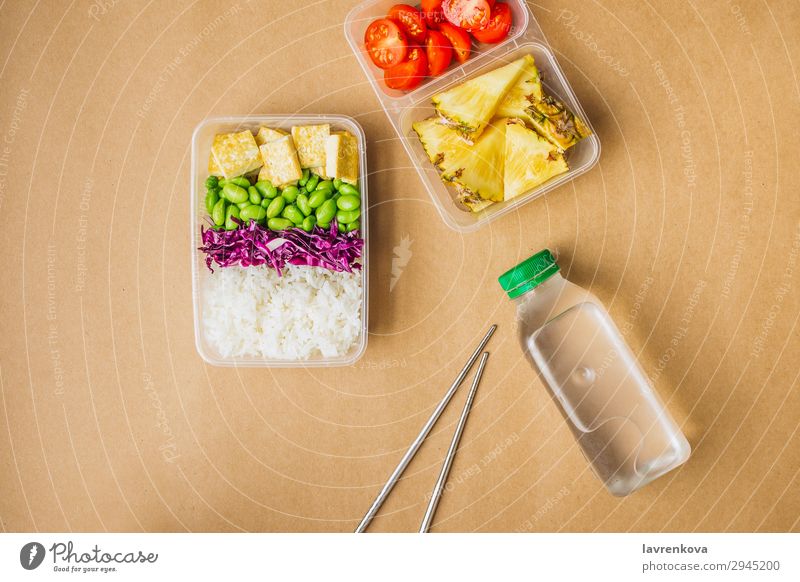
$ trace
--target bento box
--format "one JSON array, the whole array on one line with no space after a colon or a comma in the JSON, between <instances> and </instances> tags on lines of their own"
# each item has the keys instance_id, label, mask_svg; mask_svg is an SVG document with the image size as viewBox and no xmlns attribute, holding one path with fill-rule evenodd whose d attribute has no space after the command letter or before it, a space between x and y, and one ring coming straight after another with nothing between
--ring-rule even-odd
<instances>
[{"instance_id":1,"label":"bento box","mask_svg":"<svg viewBox=\"0 0 800 582\"><path fill-rule=\"evenodd\" d=\"M352 9L346 18L344 26L346 37L358 61L415 166L422 181L441 217L449 227L462 232L473 231L587 172L598 162L601 149L600 142L527 4L522 0L505 0L513 20L510 30L504 40L495 44L473 43L471 55L465 63L459 64L454 60L452 65L439 76L426 78L419 86L407 92L388 88L384 82L383 71L372 62L364 46L364 34L371 22L384 17L394 2L387 0L367 0ZM452 186L444 183L413 127L415 123L435 115L432 97L516 60L526 55L531 55L539 72L544 91L567 107L588 129L588 135L561 153L568 170L509 200L493 203L476 212L470 212L460 203Z\"/></svg>"},{"instance_id":2,"label":"bento box","mask_svg":"<svg viewBox=\"0 0 800 582\"><path fill-rule=\"evenodd\" d=\"M368 337L368 203L365 135L359 124L350 117L338 115L277 115L222 116L205 120L196 127L192 140L190 229L195 339L198 353L208 363L217 366L257 367L350 366L364 354ZM360 268L348 273L333 273L331 277L346 276L345 287L336 287L336 280L318 282L311 276L309 285L319 285L311 291L317 295L334 293L334 299L321 298L335 305L335 293L343 289L351 291L347 300L350 311L346 323L350 331L351 345L345 352L327 356L323 351L301 357L270 357L268 349L246 354L231 350L218 338L222 327L216 322L227 314L219 309L229 309L229 319L250 324L246 318L252 314L254 301L280 287L283 294L274 300L283 302L272 311L280 314L282 305L288 311L304 309L304 302L308 301L304 286L296 296L284 296L292 285L304 285L303 277L312 271L304 271L297 277L298 269L287 263L286 268L294 268L294 279L283 281L270 270L268 276L261 277L261 271L211 265L214 271L209 270L201 232L213 227L205 201L211 146L218 134L231 134L248 130L256 134L261 126L291 137L292 126L318 126L328 124L331 134L343 134L354 137L357 147L358 171L357 187L360 197L360 216L356 233L363 241L358 261ZM232 269L244 270L245 284L252 286L253 300L246 294L240 308L220 307L218 296L226 289L220 287L222 279L213 277L234 277ZM256 341L269 342L271 338L280 337L280 341L286 341L277 323L266 321L256 329L263 332ZM326 309L314 308L318 311L308 313L309 318L325 317ZM313 273L325 272L323 267L305 265L302 269L314 269ZM232 288L232 292L240 293L239 289ZM359 290L360 298L353 298ZM256 228L253 220L249 226Z\"/></svg>"}]
</instances>

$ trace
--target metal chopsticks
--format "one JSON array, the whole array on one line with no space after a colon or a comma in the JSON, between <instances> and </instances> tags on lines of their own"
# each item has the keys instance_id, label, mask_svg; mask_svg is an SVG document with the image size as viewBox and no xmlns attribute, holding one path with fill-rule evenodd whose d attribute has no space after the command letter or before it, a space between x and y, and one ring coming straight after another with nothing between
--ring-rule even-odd
<instances>
[{"instance_id":1,"label":"metal chopsticks","mask_svg":"<svg viewBox=\"0 0 800 582\"><path fill-rule=\"evenodd\" d=\"M402 458L371 506L356 529L354 533L363 533L366 529L398 481L400 477L418 450L423 442L478 358L498 326L492 325L455 379L446 393Z\"/></svg>"},{"instance_id":2,"label":"metal chopsticks","mask_svg":"<svg viewBox=\"0 0 800 582\"><path fill-rule=\"evenodd\" d=\"M456 427L453 437L446 455L437 481L433 489L432 494L420 527L419 532L424 533L428 532L444 488L468 417L482 376L489 353L484 352L482 356L460 418Z\"/></svg>"}]
</instances>

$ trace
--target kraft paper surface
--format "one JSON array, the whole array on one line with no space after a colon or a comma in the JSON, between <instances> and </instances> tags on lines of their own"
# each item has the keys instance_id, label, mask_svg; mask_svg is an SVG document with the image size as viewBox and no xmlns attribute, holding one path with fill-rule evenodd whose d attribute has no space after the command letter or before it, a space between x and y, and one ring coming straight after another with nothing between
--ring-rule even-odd
<instances>
[{"instance_id":1,"label":"kraft paper surface","mask_svg":"<svg viewBox=\"0 0 800 582\"><path fill-rule=\"evenodd\" d=\"M800 393L798 389L800 289L800 169L796 137L800 118L800 4L791 0L756 2L539 1L529 4L602 143L601 160L590 172L475 232L462 234L445 226L345 39L342 22L355 1L81 1L7 2L0 6L0 207L4 216L0 351L0 523L5 531L352 531L488 326L498 323L486 369L432 531L800 531ZM221 368L206 365L195 350L190 252L190 144L194 126L209 116L298 112L351 115L366 133L370 206L369 343L363 358L350 367L297 369ZM689 462L627 498L613 498L592 473L548 391L530 368L517 341L514 306L496 282L502 272L545 246L556 252L564 275L601 298L694 449ZM371 531L416 531L466 396L463 386L371 526Z\"/></svg>"}]
</instances>

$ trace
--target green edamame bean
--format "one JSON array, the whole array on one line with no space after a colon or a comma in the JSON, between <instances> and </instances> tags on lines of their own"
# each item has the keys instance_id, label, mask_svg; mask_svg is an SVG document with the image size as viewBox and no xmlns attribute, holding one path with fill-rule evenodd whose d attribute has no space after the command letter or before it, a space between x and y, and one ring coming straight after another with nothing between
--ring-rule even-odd
<instances>
[{"instance_id":1,"label":"green edamame bean","mask_svg":"<svg viewBox=\"0 0 800 582\"><path fill-rule=\"evenodd\" d=\"M246 207L251 205L249 200L246 200L246 201L236 204L236 205L240 210Z\"/></svg>"},{"instance_id":2,"label":"green edamame bean","mask_svg":"<svg viewBox=\"0 0 800 582\"><path fill-rule=\"evenodd\" d=\"M327 231L330 227L330 223L323 223L319 222L318 221L317 226L323 230Z\"/></svg>"},{"instance_id":3,"label":"green edamame bean","mask_svg":"<svg viewBox=\"0 0 800 582\"><path fill-rule=\"evenodd\" d=\"M342 195L348 195L358 197L360 198L360 193L358 189L352 185L347 183L342 183L339 189Z\"/></svg>"},{"instance_id":4,"label":"green edamame bean","mask_svg":"<svg viewBox=\"0 0 800 582\"><path fill-rule=\"evenodd\" d=\"M205 199L205 207L210 215L213 211L214 207L219 200L218 191L212 189L207 192Z\"/></svg>"},{"instance_id":5,"label":"green edamame bean","mask_svg":"<svg viewBox=\"0 0 800 582\"><path fill-rule=\"evenodd\" d=\"M328 223L332 220L336 213L336 203L332 200L326 200L316 211L315 215L318 223Z\"/></svg>"},{"instance_id":6,"label":"green edamame bean","mask_svg":"<svg viewBox=\"0 0 800 582\"><path fill-rule=\"evenodd\" d=\"M360 214L360 210L357 209L349 211L343 210L339 210L336 214L336 218L339 223L347 224L351 223L359 218Z\"/></svg>"},{"instance_id":7,"label":"green edamame bean","mask_svg":"<svg viewBox=\"0 0 800 582\"><path fill-rule=\"evenodd\" d=\"M299 189L295 186L286 186L281 193L281 195L285 200L286 202L290 203L294 203L299 193Z\"/></svg>"},{"instance_id":8,"label":"green edamame bean","mask_svg":"<svg viewBox=\"0 0 800 582\"><path fill-rule=\"evenodd\" d=\"M225 198L232 203L237 204L249 199L248 191L241 187L233 183L227 182L222 191Z\"/></svg>"},{"instance_id":9,"label":"green edamame bean","mask_svg":"<svg viewBox=\"0 0 800 582\"><path fill-rule=\"evenodd\" d=\"M303 221L301 228L307 232L311 232L316 224L316 217L312 215L313 216L307 216Z\"/></svg>"},{"instance_id":10,"label":"green edamame bean","mask_svg":"<svg viewBox=\"0 0 800 582\"><path fill-rule=\"evenodd\" d=\"M267 223L269 229L275 231L287 230L295 225L289 220L284 218L276 218L270 218Z\"/></svg>"},{"instance_id":11,"label":"green edamame bean","mask_svg":"<svg viewBox=\"0 0 800 582\"><path fill-rule=\"evenodd\" d=\"M266 210L266 217L270 219L278 217L284 208L286 202L284 198L279 196L273 199L269 205Z\"/></svg>"},{"instance_id":12,"label":"green edamame bean","mask_svg":"<svg viewBox=\"0 0 800 582\"><path fill-rule=\"evenodd\" d=\"M220 198L215 205L212 210L211 215L213 221L216 226L220 226L224 225L226 218L226 208L227 202L224 198Z\"/></svg>"},{"instance_id":13,"label":"green edamame bean","mask_svg":"<svg viewBox=\"0 0 800 582\"><path fill-rule=\"evenodd\" d=\"M311 215L313 211L309 204L308 197L304 194L300 193L297 197L295 204L300 211L306 216Z\"/></svg>"},{"instance_id":14,"label":"green edamame bean","mask_svg":"<svg viewBox=\"0 0 800 582\"><path fill-rule=\"evenodd\" d=\"M240 219L244 221L247 225L251 219L260 222L264 220L266 216L266 210L259 205L252 204L245 207L240 210Z\"/></svg>"},{"instance_id":15,"label":"green edamame bean","mask_svg":"<svg viewBox=\"0 0 800 582\"><path fill-rule=\"evenodd\" d=\"M316 188L320 180L319 176L315 174L311 174L305 186L307 192L313 192Z\"/></svg>"},{"instance_id":16,"label":"green edamame bean","mask_svg":"<svg viewBox=\"0 0 800 582\"><path fill-rule=\"evenodd\" d=\"M270 199L274 198L278 195L278 191L276 187L268 180L259 181L253 186L258 190L262 197Z\"/></svg>"},{"instance_id":17,"label":"green edamame bean","mask_svg":"<svg viewBox=\"0 0 800 582\"><path fill-rule=\"evenodd\" d=\"M342 195L336 200L337 206L340 210L349 211L357 209L360 207L360 200L358 197L347 195Z\"/></svg>"},{"instance_id":18,"label":"green edamame bean","mask_svg":"<svg viewBox=\"0 0 800 582\"><path fill-rule=\"evenodd\" d=\"M208 176L205 182L205 186L209 189L218 187L218 178L215 176Z\"/></svg>"},{"instance_id":19,"label":"green edamame bean","mask_svg":"<svg viewBox=\"0 0 800 582\"><path fill-rule=\"evenodd\" d=\"M250 187L250 183L248 179L243 176L237 177L226 179L226 183L233 184L246 189Z\"/></svg>"},{"instance_id":20,"label":"green edamame bean","mask_svg":"<svg viewBox=\"0 0 800 582\"><path fill-rule=\"evenodd\" d=\"M296 225L300 225L304 221L305 217L301 211L294 205L290 205L285 207L282 213L282 217L290 220Z\"/></svg>"},{"instance_id":21,"label":"green edamame bean","mask_svg":"<svg viewBox=\"0 0 800 582\"><path fill-rule=\"evenodd\" d=\"M334 189L333 182L329 180L326 180L319 182L315 189L316 190L326 190L330 192L334 191Z\"/></svg>"},{"instance_id":22,"label":"green edamame bean","mask_svg":"<svg viewBox=\"0 0 800 582\"><path fill-rule=\"evenodd\" d=\"M233 218L240 219L240 209L232 204L227 207L226 212L225 229L230 231L231 230L236 230L239 226L239 224L233 220Z\"/></svg>"},{"instance_id":23,"label":"green edamame bean","mask_svg":"<svg viewBox=\"0 0 800 582\"><path fill-rule=\"evenodd\" d=\"M356 220L346 225L347 229L346 228L346 232L349 232L360 229L360 221Z\"/></svg>"},{"instance_id":24,"label":"green edamame bean","mask_svg":"<svg viewBox=\"0 0 800 582\"><path fill-rule=\"evenodd\" d=\"M248 189L249 195L249 199L251 204L258 205L262 202L262 196L254 186L250 186Z\"/></svg>"},{"instance_id":25,"label":"green edamame bean","mask_svg":"<svg viewBox=\"0 0 800 582\"><path fill-rule=\"evenodd\" d=\"M341 179L337 178L333 180L333 185L336 191L337 190L338 191L343 183Z\"/></svg>"},{"instance_id":26,"label":"green edamame bean","mask_svg":"<svg viewBox=\"0 0 800 582\"><path fill-rule=\"evenodd\" d=\"M337 224L337 228L340 233L345 233L346 231L347 226L343 223L339 222Z\"/></svg>"},{"instance_id":27,"label":"green edamame bean","mask_svg":"<svg viewBox=\"0 0 800 582\"><path fill-rule=\"evenodd\" d=\"M326 201L328 197L326 191L315 191L310 195L308 200L309 206L313 209L319 208Z\"/></svg>"},{"instance_id":28,"label":"green edamame bean","mask_svg":"<svg viewBox=\"0 0 800 582\"><path fill-rule=\"evenodd\" d=\"M302 176L298 183L302 188L306 184L309 178L309 169L307 168L302 170Z\"/></svg>"},{"instance_id":29,"label":"green edamame bean","mask_svg":"<svg viewBox=\"0 0 800 582\"><path fill-rule=\"evenodd\" d=\"M271 202L271 200L267 198L263 198L260 204L260 206L261 206L266 209L269 205Z\"/></svg>"}]
</instances>

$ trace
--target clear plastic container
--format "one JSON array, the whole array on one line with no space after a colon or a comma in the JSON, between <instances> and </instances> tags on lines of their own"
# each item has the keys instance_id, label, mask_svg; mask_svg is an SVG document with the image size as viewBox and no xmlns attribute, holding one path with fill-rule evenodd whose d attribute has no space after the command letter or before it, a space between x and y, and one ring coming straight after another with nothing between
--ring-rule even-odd
<instances>
[{"instance_id":1,"label":"clear plastic container","mask_svg":"<svg viewBox=\"0 0 800 582\"><path fill-rule=\"evenodd\" d=\"M545 250L533 256L499 278L501 285L516 302L519 340L530 362L538 372L559 404L579 445L594 471L613 495L624 497L685 462L690 456L690 445L653 390L648 379L602 304L593 294L563 278L550 252Z\"/></svg>"},{"instance_id":2,"label":"clear plastic container","mask_svg":"<svg viewBox=\"0 0 800 582\"><path fill-rule=\"evenodd\" d=\"M259 367L287 367L350 366L362 356L366 348L368 336L368 242L368 191L366 161L366 141L362 127L352 117L337 115L308 115L278 114L271 115L231 116L206 119L195 128L192 140L190 230L195 338L197 351L207 363L218 366ZM317 357L303 360L277 359L255 357L237 358L224 358L208 343L203 327L203 295L208 277L214 276L206 267L205 254L197 248L202 246L200 227L208 219L204 204L205 188L204 183L207 176L207 164L214 135L248 129L255 131L262 125L287 131L294 125L329 123L332 130L347 130L357 138L359 146L359 184L362 212L360 229L364 244L360 273L362 281L361 328L360 336L348 353L336 358Z\"/></svg>"},{"instance_id":3,"label":"clear plastic container","mask_svg":"<svg viewBox=\"0 0 800 582\"><path fill-rule=\"evenodd\" d=\"M565 156L569 166L569 171L507 202L494 204L477 213L466 211L456 201L455 190L445 185L429 160L412 126L414 122L429 117L435 113L431 100L434 94L528 54L534 57L546 91L560 100L591 128L591 124L548 45L541 29L523 0L506 0L513 14L513 25L509 35L503 42L494 45L474 44L472 54L467 62L458 66L453 66L440 76L428 80L412 91L406 93L389 89L384 84L382 70L374 66L364 49L363 40L366 28L373 20L384 17L394 2L387 0L366 0L351 10L345 21L345 33L350 45L392 124L400 137L440 215L448 226L460 232L472 231L585 173L598 162L601 150L600 141L592 128L592 134L567 150Z\"/></svg>"}]
</instances>

